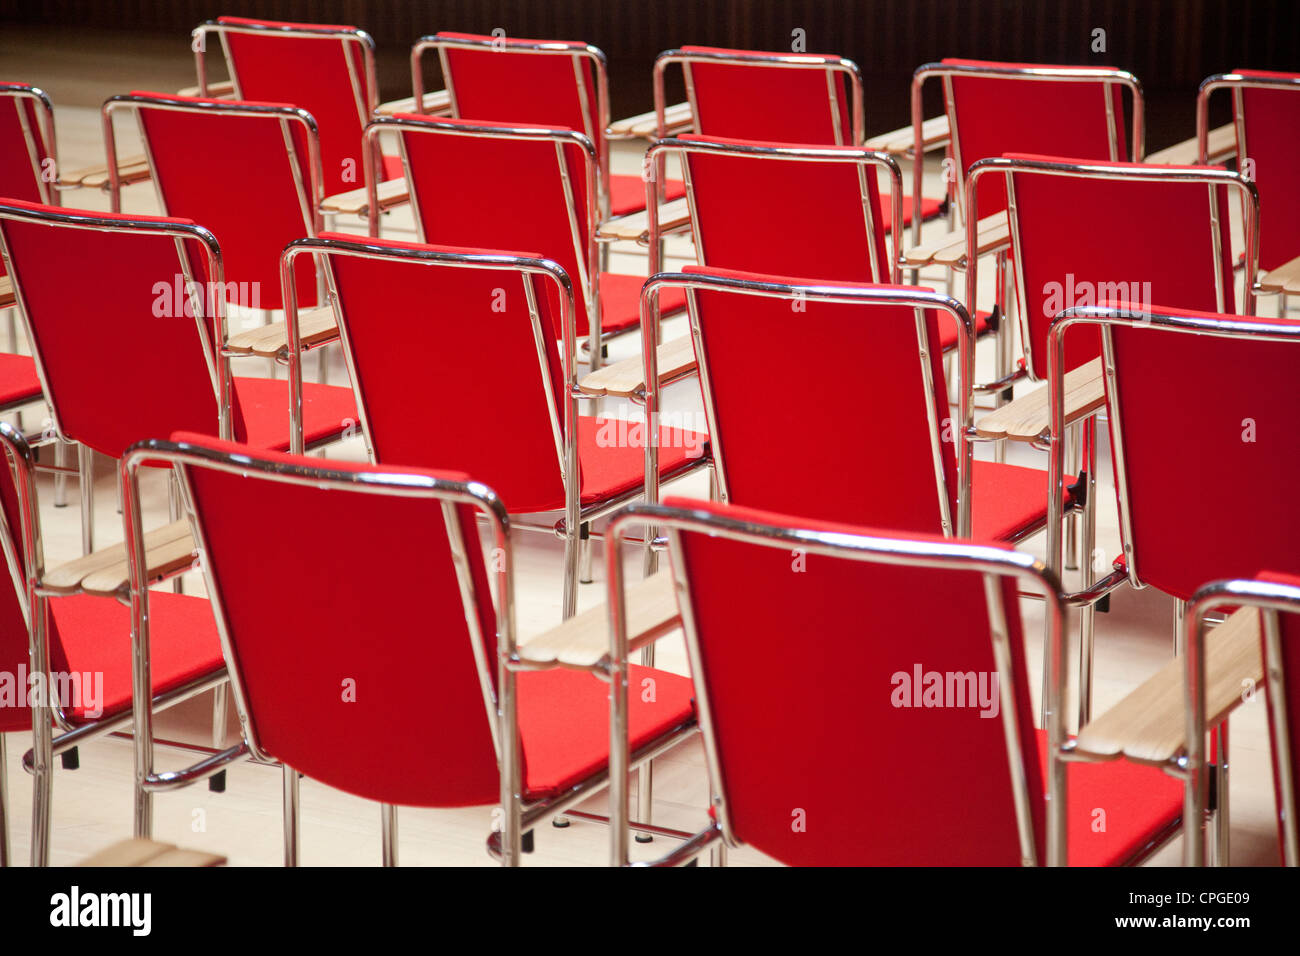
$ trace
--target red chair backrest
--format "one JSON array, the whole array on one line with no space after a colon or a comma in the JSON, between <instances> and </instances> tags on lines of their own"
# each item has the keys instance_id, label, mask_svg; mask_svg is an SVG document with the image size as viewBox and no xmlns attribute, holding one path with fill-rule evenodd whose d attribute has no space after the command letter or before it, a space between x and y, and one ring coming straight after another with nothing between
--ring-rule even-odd
<instances>
[{"instance_id":1,"label":"red chair backrest","mask_svg":"<svg viewBox=\"0 0 1300 956\"><path fill-rule=\"evenodd\" d=\"M478 601L469 608L463 603L441 499L323 488L310 480L282 482L253 470L231 473L200 465L180 464L203 540L205 569L215 583L213 602L225 625L232 672L242 690L249 727L261 749L312 778L359 796L394 804L445 807L491 804L499 800L499 777L485 700L466 615L479 622L489 674L495 675L496 625L473 512L468 506L456 506L457 524ZM181 433L173 439L235 454L249 454L245 447ZM364 474L397 469L330 461L330 471ZM267 454L258 457L284 465L319 468L319 460ZM404 473L464 482L464 475L400 469ZM274 529L250 538L248 527Z\"/></svg>"},{"instance_id":2,"label":"red chair backrest","mask_svg":"<svg viewBox=\"0 0 1300 956\"><path fill-rule=\"evenodd\" d=\"M216 435L219 430L218 406L210 360L184 290L184 274L175 236L148 231L153 228L194 226L185 220L81 212L96 221L118 224L113 232L94 224L55 225L68 210L25 203L0 204L0 229L32 334L31 345L63 435L115 458L136 441L182 428ZM195 282L205 291L209 283L205 247L196 239L181 240ZM238 408L234 410L235 437L243 437ZM15 219L6 213L29 214L50 219ZM210 350L214 339L211 321L205 320Z\"/></svg>"},{"instance_id":3,"label":"red chair backrest","mask_svg":"<svg viewBox=\"0 0 1300 956\"><path fill-rule=\"evenodd\" d=\"M57 200L50 177L57 178L51 160L50 145L46 143L44 129L40 124L36 100L25 94L32 88L24 84L0 82L0 196L36 203L51 203ZM0 260L0 276L6 275L4 263Z\"/></svg>"},{"instance_id":4,"label":"red chair backrest","mask_svg":"<svg viewBox=\"0 0 1300 956\"><path fill-rule=\"evenodd\" d=\"M682 64L689 81L696 132L709 137L739 139L791 144L855 145L847 77L842 70L796 67L776 61L732 60L707 61L695 60ZM680 51L685 54L755 55L750 51L687 46ZM765 53L757 55L789 58L789 54Z\"/></svg>"},{"instance_id":5,"label":"red chair backrest","mask_svg":"<svg viewBox=\"0 0 1300 956\"><path fill-rule=\"evenodd\" d=\"M1131 545L1139 579L1184 600L1206 581L1253 577L1265 569L1300 574L1300 516L1288 505L1292 478L1300 464L1300 394L1295 387L1295 368L1300 359L1300 343L1202 336L1147 327L1112 327L1118 396L1108 396L1119 417L1111 416L1112 442L1121 443L1127 480L1115 486L1126 494L1133 538ZM1220 322L1244 321L1238 317L1207 313ZM1300 328L1298 321L1267 320Z\"/></svg>"},{"instance_id":6,"label":"red chair backrest","mask_svg":"<svg viewBox=\"0 0 1300 956\"><path fill-rule=\"evenodd\" d=\"M279 265L281 251L293 240L314 235L316 175L309 160L308 131L302 122L279 114L254 111L256 107L292 108L282 104L260 104L170 96L156 93L132 93L133 97L163 99L181 109L135 101L165 214L199 222L212 231L221 245L227 284L227 300L250 308L283 309ZM316 278L310 257L299 257L296 266L298 303L306 307L316 302ZM220 148L194 149L195 143L220 144ZM214 112L182 108L212 105Z\"/></svg>"},{"instance_id":7,"label":"red chair backrest","mask_svg":"<svg viewBox=\"0 0 1300 956\"><path fill-rule=\"evenodd\" d=\"M13 579L15 575L25 588L26 572L23 566L23 533L13 471L14 464L6 444L0 441L0 509L18 566L14 569L7 560L0 568L0 681L7 681L14 696L10 701L0 695L0 732L31 730L32 720L27 694L29 685L18 680L19 672L28 673L30 668L28 628L23 613L25 594L21 599Z\"/></svg>"},{"instance_id":8,"label":"red chair backrest","mask_svg":"<svg viewBox=\"0 0 1300 956\"><path fill-rule=\"evenodd\" d=\"M267 27L248 32L229 30L224 33L229 65L239 95L246 100L292 104L307 110L316 120L320 130L325 193L330 195L363 187L362 133L370 118L371 104L375 98L365 66L362 35L355 27L275 22L223 16L216 22L231 27ZM293 29L338 31L332 34L294 33ZM383 164L376 164L376 175L383 176Z\"/></svg>"},{"instance_id":9,"label":"red chair backrest","mask_svg":"<svg viewBox=\"0 0 1300 956\"><path fill-rule=\"evenodd\" d=\"M1129 160L1122 88L1114 82L1112 67L1096 67L1099 78L1062 81L974 72L952 76L951 115L956 118L952 130L960 186L964 184L966 172L977 161L1010 152L1048 154L1103 161ZM1001 182L989 184L987 197L981 195L980 217L1006 210L1006 189ZM945 59L942 66L960 68L1032 68L1042 65ZM1109 99L1113 121L1113 140L1106 106ZM1070 66L1071 70L1091 68Z\"/></svg>"},{"instance_id":10,"label":"red chair backrest","mask_svg":"<svg viewBox=\"0 0 1300 956\"><path fill-rule=\"evenodd\" d=\"M375 461L421 466L449 465L472 474L495 489L513 514L564 507L565 497L538 348L527 303L526 283L532 284L543 328L550 328L548 281L508 269L463 268L396 258L368 258L339 254L326 257L339 296L343 333ZM562 401L563 365L553 336L542 335L553 396ZM401 250L433 250L457 253L480 251L427 246L386 240L371 240L371 244ZM473 357L492 355L491 374ZM348 241L356 237L328 234L324 238Z\"/></svg>"},{"instance_id":11,"label":"red chair backrest","mask_svg":"<svg viewBox=\"0 0 1300 956\"><path fill-rule=\"evenodd\" d=\"M1235 310L1227 188L1212 189L1199 182L1110 180L1080 175L1051 175L1021 170L1013 173L1017 218L1013 255L1023 275L1019 298L1030 331L1027 352L1030 373L1041 380L1047 376L1046 336L1053 317L1065 308L1134 302L1206 311L1219 311L1216 277L1223 291L1223 310ZM1074 368L1100 355L1100 336L1093 330L1077 330L1067 337L1066 370ZM984 195L1005 178L994 173L978 180L978 213L985 216ZM1072 163L1080 160L1013 154L1008 158ZM1090 165L1110 167L1120 174L1141 167L1128 163Z\"/></svg>"},{"instance_id":12,"label":"red chair backrest","mask_svg":"<svg viewBox=\"0 0 1300 956\"><path fill-rule=\"evenodd\" d=\"M790 865L1018 865L1022 860L1001 706L978 704L998 697L983 575L972 571L905 567L814 553L792 557L789 542L768 546L682 529L672 561L686 579L690 618L698 641L700 669L692 674L697 695L706 703L730 824L737 839ZM1040 861L1045 827L1042 774L1031 747L1034 739L1014 578L1001 579L1010 648L1013 695ZM855 535L878 534L854 525L811 522L742 508L670 499L669 503L778 528L801 528ZM929 673L939 675L938 691L927 691ZM859 613L863 600L873 608L869 615ZM734 600L741 591L753 599Z\"/></svg>"},{"instance_id":13,"label":"red chair backrest","mask_svg":"<svg viewBox=\"0 0 1300 956\"><path fill-rule=\"evenodd\" d=\"M577 145L544 138L520 139L489 133L457 132L456 128L508 130L506 124L439 121L441 128L405 129L400 133L410 168L411 196L419 217L422 241L437 245L491 249L526 249L557 262L572 279L576 298L576 335L588 334L587 311L590 291L583 277L589 275L590 252L595 221L595 199L588 189L590 155ZM565 174L572 189L573 205L567 204ZM552 301L552 316L559 316L558 302ZM426 120L417 116L398 116L404 120Z\"/></svg>"},{"instance_id":14,"label":"red chair backrest","mask_svg":"<svg viewBox=\"0 0 1300 956\"><path fill-rule=\"evenodd\" d=\"M1259 190L1262 208L1270 211L1262 220L1260 239L1260 269L1274 269L1300 255L1300 217L1295 213L1300 207L1300 162L1296 158L1300 145L1300 86L1267 89L1246 87L1242 91L1242 118L1245 128L1244 153L1239 143L1239 157L1253 160L1252 176ZM1289 78L1300 82L1300 75L1243 70L1238 72L1248 78Z\"/></svg>"},{"instance_id":15,"label":"red chair backrest","mask_svg":"<svg viewBox=\"0 0 1300 956\"><path fill-rule=\"evenodd\" d=\"M695 211L698 262L712 269L734 270L837 282L889 282L891 274L884 236L888 222L881 214L875 167L851 162L817 162L752 154L688 151L685 158L691 202ZM720 142L728 146L767 145L735 140L706 140L702 137L682 136L683 142ZM873 222L869 231L864 211L863 183ZM851 147L844 147L845 154L861 152Z\"/></svg>"},{"instance_id":16,"label":"red chair backrest","mask_svg":"<svg viewBox=\"0 0 1300 956\"><path fill-rule=\"evenodd\" d=\"M939 348L929 348L932 396L938 419L932 426L928 415L915 310L907 306L832 302L752 295L717 288L693 290L693 319L699 326L707 367L702 384L711 398L713 453L722 466L729 502L786 514L935 534L943 532L933 446L939 444L949 513L955 526L957 475L952 433ZM688 273L794 284L795 280L690 267ZM931 343L938 343L937 315L926 312L926 329ZM860 396L863 382L872 382L872 409L868 416ZM817 356L814 362L791 362L792 354ZM890 448L889 461L882 460L879 448ZM861 289L898 287L842 284Z\"/></svg>"}]
</instances>

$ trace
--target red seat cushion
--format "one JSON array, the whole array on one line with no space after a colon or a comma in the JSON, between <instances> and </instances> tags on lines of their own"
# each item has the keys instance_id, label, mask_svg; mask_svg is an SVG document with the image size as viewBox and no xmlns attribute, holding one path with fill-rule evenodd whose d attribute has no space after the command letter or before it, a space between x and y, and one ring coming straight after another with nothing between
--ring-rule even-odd
<instances>
[{"instance_id":1,"label":"red seat cushion","mask_svg":"<svg viewBox=\"0 0 1300 956\"><path fill-rule=\"evenodd\" d=\"M972 479L972 530L974 538L1009 541L1019 533L1046 520L1048 475L1045 470L979 460L973 462ZM1065 504L1067 508L1075 502L1067 487L1076 479L1068 475L1064 478L1067 486Z\"/></svg>"},{"instance_id":2,"label":"red seat cushion","mask_svg":"<svg viewBox=\"0 0 1300 956\"><path fill-rule=\"evenodd\" d=\"M22 401L42 398L42 391L36 371L34 359L29 356L6 353L0 353L0 408Z\"/></svg>"},{"instance_id":3,"label":"red seat cushion","mask_svg":"<svg viewBox=\"0 0 1300 956\"><path fill-rule=\"evenodd\" d=\"M644 480L644 425L638 420L585 417L579 418L578 449L582 479L581 501L584 505L608 499L641 486ZM707 453L707 435L685 429L662 426L660 432L659 465L661 476L692 460L699 459Z\"/></svg>"},{"instance_id":4,"label":"red seat cushion","mask_svg":"<svg viewBox=\"0 0 1300 956\"><path fill-rule=\"evenodd\" d=\"M287 380L235 377L233 384L239 409L246 429L244 442L254 448L283 451L289 449L289 411L288 384ZM303 421L304 441L307 445L339 435L350 425L356 425L359 418L351 388L303 383Z\"/></svg>"},{"instance_id":5,"label":"red seat cushion","mask_svg":"<svg viewBox=\"0 0 1300 956\"><path fill-rule=\"evenodd\" d=\"M94 721L103 714L112 714L130 708L132 693L131 658L131 608L112 598L76 595L50 599L55 634L51 644L51 669L56 673L103 674L102 696L85 685L79 702L64 709L74 722ZM172 689L224 666L222 652L210 602L204 598L159 591L150 591L150 620L151 676L154 695Z\"/></svg>"},{"instance_id":6,"label":"red seat cushion","mask_svg":"<svg viewBox=\"0 0 1300 956\"><path fill-rule=\"evenodd\" d=\"M558 667L550 670L520 673L518 680L518 715L525 768L525 796L531 800L553 795L600 771L608 763L609 739L609 684L590 674ZM693 686L689 678L632 664L629 670L629 735L632 752L694 718Z\"/></svg>"},{"instance_id":7,"label":"red seat cushion","mask_svg":"<svg viewBox=\"0 0 1300 956\"><path fill-rule=\"evenodd\" d=\"M921 197L922 222L927 221L939 215L943 208L943 200ZM884 225L885 232L890 232L892 228L889 216L890 198L888 190L884 189L879 195L878 199L881 221ZM905 193L902 198L902 222L905 227L912 222L912 196Z\"/></svg>"},{"instance_id":8,"label":"red seat cushion","mask_svg":"<svg viewBox=\"0 0 1300 956\"><path fill-rule=\"evenodd\" d=\"M621 175L615 174L610 176L610 216L621 216L645 210L646 182L639 175ZM680 180L668 179L665 185L666 195L668 202L685 196L685 183Z\"/></svg>"},{"instance_id":9,"label":"red seat cushion","mask_svg":"<svg viewBox=\"0 0 1300 956\"><path fill-rule=\"evenodd\" d=\"M958 341L956 320L946 313L939 313L938 318L940 346L941 350L946 352L957 347ZM975 315L975 334L977 339L991 332L988 322L990 316L989 312L981 310Z\"/></svg>"},{"instance_id":10,"label":"red seat cushion","mask_svg":"<svg viewBox=\"0 0 1300 956\"><path fill-rule=\"evenodd\" d=\"M640 295L647 278L642 276L601 272L599 294L601 311L602 333L621 332L640 325ZM659 299L661 317L683 311L686 307L685 290L673 287L661 290Z\"/></svg>"},{"instance_id":11,"label":"red seat cushion","mask_svg":"<svg viewBox=\"0 0 1300 956\"><path fill-rule=\"evenodd\" d=\"M1183 784L1158 769L1118 760L1102 763L1070 763L1067 773L1067 831L1068 863L1073 866L1113 866L1125 864L1182 818ZM1048 748L1046 732L1039 729L1036 733L1039 758L1044 780L1048 778L1047 758Z\"/></svg>"}]
</instances>

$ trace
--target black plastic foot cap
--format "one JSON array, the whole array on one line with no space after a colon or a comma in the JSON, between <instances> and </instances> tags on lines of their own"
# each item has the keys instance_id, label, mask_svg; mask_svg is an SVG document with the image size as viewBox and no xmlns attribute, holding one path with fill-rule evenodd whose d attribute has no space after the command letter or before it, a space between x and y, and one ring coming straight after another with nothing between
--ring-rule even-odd
<instances>
[{"instance_id":1,"label":"black plastic foot cap","mask_svg":"<svg viewBox=\"0 0 1300 956\"><path fill-rule=\"evenodd\" d=\"M71 770L79 769L79 752L77 747L74 747L60 754L61 765L64 769Z\"/></svg>"},{"instance_id":2,"label":"black plastic foot cap","mask_svg":"<svg viewBox=\"0 0 1300 956\"><path fill-rule=\"evenodd\" d=\"M551 823L554 828L562 829L567 828L572 824L567 818L557 817L551 820Z\"/></svg>"},{"instance_id":3,"label":"black plastic foot cap","mask_svg":"<svg viewBox=\"0 0 1300 956\"><path fill-rule=\"evenodd\" d=\"M653 840L653 835L648 833L639 832L635 834L636 842L644 844L651 843Z\"/></svg>"},{"instance_id":4,"label":"black plastic foot cap","mask_svg":"<svg viewBox=\"0 0 1300 956\"><path fill-rule=\"evenodd\" d=\"M226 791L227 778L225 770L222 770L208 779L208 788L210 792L218 793L222 793Z\"/></svg>"}]
</instances>

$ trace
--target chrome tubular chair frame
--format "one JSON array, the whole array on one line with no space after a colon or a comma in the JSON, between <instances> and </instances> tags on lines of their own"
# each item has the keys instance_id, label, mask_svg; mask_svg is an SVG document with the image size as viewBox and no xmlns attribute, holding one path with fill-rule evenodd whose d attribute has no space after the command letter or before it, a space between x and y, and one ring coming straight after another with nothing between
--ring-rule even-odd
<instances>
[{"instance_id":1,"label":"chrome tubular chair frame","mask_svg":"<svg viewBox=\"0 0 1300 956\"><path fill-rule=\"evenodd\" d=\"M1057 578L1040 561L1024 553L957 541L926 542L773 527L689 509L650 504L629 506L612 519L608 533L614 544L608 548L610 660L614 671L611 699L610 748L612 842L611 861L614 866L628 865L629 788L627 647L628 643L624 571L620 545L626 529L635 525L666 528L672 553L681 555L680 532L687 531L775 548L845 559L927 568L945 568L983 573L988 600L990 636L999 670L1010 675L1005 614L997 582L1002 577L1015 577L1047 596L1049 640L1044 655L1053 678L1048 686L1047 723L1050 750L1045 854L1036 844L1030 811L1033 798L1022 770L1026 759L1037 759L1020 739L1015 714L1013 681L1009 678L1001 689L1004 706L1002 710L1023 863L1066 865L1066 765L1060 755L1066 732L1060 706L1066 682L1064 607ZM691 667L716 821L653 865L682 866L720 840L730 847L738 846L728 813L728 800L713 731L708 684L702 671L698 634L691 610L689 583L680 560L674 560L673 575Z\"/></svg>"},{"instance_id":2,"label":"chrome tubular chair frame","mask_svg":"<svg viewBox=\"0 0 1300 956\"><path fill-rule=\"evenodd\" d=\"M1208 115L1210 97L1217 90L1224 89L1232 91L1234 109L1234 127L1236 139L1236 152L1239 169L1248 156L1248 146L1245 135L1245 114L1242 91L1246 89L1292 90L1300 91L1300 78L1250 76L1237 73L1214 74L1202 81L1198 90L1196 109L1198 163L1206 164L1208 151L1209 123Z\"/></svg>"},{"instance_id":3,"label":"chrome tubular chair frame","mask_svg":"<svg viewBox=\"0 0 1300 956\"><path fill-rule=\"evenodd\" d=\"M377 143L378 136L385 132L433 132L482 138L497 138L517 140L546 140L554 143L557 163L563 186L576 259L582 274L578 277L585 292L588 313L590 358L593 370L599 367L602 341L599 295L599 255L594 236L598 223L596 200L598 185L596 149L591 140L583 134L569 130L538 127L514 127L506 128L470 126L433 119L419 120L380 117L368 126L364 135L367 144ZM565 154L565 146L576 146L584 157L587 202L585 209L578 211L575 193L568 172ZM404 141L399 138L400 154L410 194L419 242L428 242L420 214L416 183L413 177ZM371 148L363 150L368 198L372 208L377 208L378 194ZM588 239L583 249L580 215L585 219ZM378 219L370 217L370 236L377 235Z\"/></svg>"},{"instance_id":4,"label":"chrome tubular chair frame","mask_svg":"<svg viewBox=\"0 0 1300 956\"><path fill-rule=\"evenodd\" d=\"M0 98L10 99L14 101L33 175L43 202L48 205L59 205L59 176L53 107L49 95L39 87L26 84L10 82L0 82ZM39 130L32 130L26 110L21 108L21 102L30 100L35 104ZM38 132L46 148L46 158L54 160L53 179L44 167L36 137Z\"/></svg>"},{"instance_id":5,"label":"chrome tubular chair frame","mask_svg":"<svg viewBox=\"0 0 1300 956\"><path fill-rule=\"evenodd\" d=\"M1141 84L1133 74L1123 70L1086 67L961 65L934 62L920 66L914 73L911 88L911 109L915 155L922 156L923 88L927 79L942 79L951 139L951 147L957 178L956 196L959 200L970 195L967 180L968 170L962 158L952 85L953 78L963 76L995 79L999 78L1051 83L1091 81L1101 84L1106 112L1111 162L1123 160L1119 153L1118 130L1123 118L1116 116L1111 92L1117 86L1130 92L1133 98L1132 128L1130 141L1131 161L1140 163L1144 155L1144 100ZM923 164L917 161L913 168L913 197L912 242L919 245ZM967 224L978 221L978 216L963 207L961 211Z\"/></svg>"},{"instance_id":6,"label":"chrome tubular chair frame","mask_svg":"<svg viewBox=\"0 0 1300 956\"><path fill-rule=\"evenodd\" d=\"M281 127L303 218L304 231L313 235L322 229L320 206L323 197L323 172L317 124L308 112L300 108L257 105L234 102L196 103L166 98L131 95L116 95L105 102L102 108L102 122L113 211L120 212L120 182L117 161L113 114L120 110L129 110L135 113L161 215L169 215L158 176L153 152L140 115L141 107L171 111L225 116L262 117L278 120ZM300 157L294 144L289 123L300 124L309 150L307 158Z\"/></svg>"},{"instance_id":7,"label":"chrome tubular chair frame","mask_svg":"<svg viewBox=\"0 0 1300 956\"><path fill-rule=\"evenodd\" d=\"M661 273L652 276L643 288L641 300L645 394L644 401L648 435L645 452L645 499L649 504L658 502L658 411L660 390L668 383L659 383L656 350L650 343L656 331L659 294L666 287L686 290L692 339L697 362L712 451L711 457L719 500L728 501L727 481L709 373L708 357L700 328L696 292L707 289L768 298L850 304L912 307L922 365L920 381L925 393L940 522L945 536L970 537L971 529L972 435L974 428L974 405L969 383L974 379L974 322L960 303L943 294L917 289L863 289L825 283L797 285L747 280L717 275ZM929 358L932 352L924 314L928 309L947 314L954 320L958 331L958 358L960 389L960 422L956 446L958 515L952 516L941 450L941 410L936 407ZM656 528L647 533L646 574L657 568Z\"/></svg>"},{"instance_id":8,"label":"chrome tubular chair frame","mask_svg":"<svg viewBox=\"0 0 1300 956\"><path fill-rule=\"evenodd\" d=\"M1157 327L1178 333L1253 340L1300 342L1300 332L1295 327L1258 320L1227 325L1184 316L1091 307L1067 309L1055 318L1048 335L1049 443L1048 536L1045 562L1059 576L1063 558L1061 521L1064 484L1064 457L1066 438L1064 384L1064 336L1071 327L1086 325L1100 326L1101 332L1109 418L1113 436L1113 453L1124 565L1115 567L1102 581L1094 581L1095 569L1092 559L1083 564L1084 590L1068 597L1083 607L1084 619L1080 643L1080 727L1090 716L1094 600L1125 581L1136 589L1144 588L1133 544L1132 518L1125 461L1122 418L1112 398L1120 392L1114 369L1112 328L1116 326ZM1097 426L1095 413L1087 419L1089 442L1089 505L1094 498ZM1089 506L1083 540L1090 556L1095 545L1095 511Z\"/></svg>"},{"instance_id":9,"label":"chrome tubular chair frame","mask_svg":"<svg viewBox=\"0 0 1300 956\"><path fill-rule=\"evenodd\" d=\"M1207 616L1216 611L1233 608L1256 608L1260 614L1263 640L1263 669L1267 692L1279 810L1283 863L1290 867L1300 866L1300 827L1297 823L1297 783L1290 742L1300 729L1290 725L1286 703L1280 613L1300 613L1300 588L1257 580L1225 580L1204 585L1189 599L1187 616L1185 705L1187 750L1185 758L1184 866L1205 866L1206 841L1202 823L1206 818L1208 799L1207 756L1205 752L1207 679L1205 643Z\"/></svg>"},{"instance_id":10,"label":"chrome tubular chair frame","mask_svg":"<svg viewBox=\"0 0 1300 956\"><path fill-rule=\"evenodd\" d=\"M422 64L423 54L429 50L437 50L445 84L451 103L451 116L460 117L460 110L447 52L453 49L486 50L542 56L568 56L572 59L575 85L583 108L584 128L578 131L594 144L598 144L598 211L601 221L610 215L610 158L605 136L610 123L609 88L606 56L602 50L588 43L561 41L533 41L508 38L479 39L444 37L429 35L420 38L413 46L410 57L413 94L417 112L423 113L424 86ZM596 104L589 104L582 71L585 67L591 68L595 78Z\"/></svg>"}]
</instances>

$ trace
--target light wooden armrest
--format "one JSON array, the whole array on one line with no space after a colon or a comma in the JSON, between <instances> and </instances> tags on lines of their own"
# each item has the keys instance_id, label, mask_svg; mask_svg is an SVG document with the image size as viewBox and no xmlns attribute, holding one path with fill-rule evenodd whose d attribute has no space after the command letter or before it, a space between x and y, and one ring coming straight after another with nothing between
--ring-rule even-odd
<instances>
[{"instance_id":1,"label":"light wooden armrest","mask_svg":"<svg viewBox=\"0 0 1300 956\"><path fill-rule=\"evenodd\" d=\"M233 355L251 355L274 358L287 354L287 324L281 321L246 331L230 337L226 344L227 352ZM304 348L311 348L336 339L338 335L338 329L333 310L329 305L299 313L299 337Z\"/></svg>"},{"instance_id":2,"label":"light wooden armrest","mask_svg":"<svg viewBox=\"0 0 1300 956\"><path fill-rule=\"evenodd\" d=\"M13 290L11 278L8 275L0 276L0 308L7 308L13 306L16 302L16 296Z\"/></svg>"},{"instance_id":3,"label":"light wooden armrest","mask_svg":"<svg viewBox=\"0 0 1300 956\"><path fill-rule=\"evenodd\" d=\"M1181 655L1168 663L1161 670L1080 731L1075 745L1078 751L1103 757L1123 756L1134 761L1163 764L1180 756L1186 749L1185 662ZM1252 685L1262 690L1263 673L1260 640L1259 614L1256 608L1242 608L1206 634L1206 702L1207 726L1214 726L1243 701L1243 691Z\"/></svg>"},{"instance_id":4,"label":"light wooden armrest","mask_svg":"<svg viewBox=\"0 0 1300 956\"><path fill-rule=\"evenodd\" d=\"M1263 291L1288 294L1300 294L1300 256L1262 275L1258 282Z\"/></svg>"},{"instance_id":5,"label":"light wooden armrest","mask_svg":"<svg viewBox=\"0 0 1300 956\"><path fill-rule=\"evenodd\" d=\"M976 423L976 433L980 438L1033 442L1047 439L1049 431L1050 399L1048 387L1044 387L1000 407ZM1066 374L1064 383L1065 423L1069 424L1105 406L1105 388L1101 360L1097 358Z\"/></svg>"},{"instance_id":6,"label":"light wooden armrest","mask_svg":"<svg viewBox=\"0 0 1300 956\"><path fill-rule=\"evenodd\" d=\"M657 113L652 110L648 112L612 122L605 132L609 139L625 139L640 138L654 140L657 136ZM692 126L694 122L689 102L685 102L665 106L665 135L671 136Z\"/></svg>"},{"instance_id":7,"label":"light wooden armrest","mask_svg":"<svg viewBox=\"0 0 1300 956\"><path fill-rule=\"evenodd\" d=\"M235 91L233 81L220 81L207 84L207 94L202 94L198 86L187 87L177 91L177 96L192 97L198 97L205 95L210 98L223 98L234 99Z\"/></svg>"},{"instance_id":8,"label":"light wooden armrest","mask_svg":"<svg viewBox=\"0 0 1300 956\"><path fill-rule=\"evenodd\" d=\"M110 175L106 164L76 170L63 174L60 178L61 185L95 189L107 188L110 182ZM143 154L118 158L119 181L125 186L150 179L150 174L147 158Z\"/></svg>"},{"instance_id":9,"label":"light wooden armrest","mask_svg":"<svg viewBox=\"0 0 1300 956\"><path fill-rule=\"evenodd\" d=\"M357 215L365 219L368 215L368 190L364 187L326 197L321 204L321 210L325 213ZM397 178L379 183L377 187L378 200L381 211L409 202L409 191L405 178Z\"/></svg>"},{"instance_id":10,"label":"light wooden armrest","mask_svg":"<svg viewBox=\"0 0 1300 956\"><path fill-rule=\"evenodd\" d=\"M910 155L914 147L913 129L910 125L866 139L864 146L869 149L883 151L896 156ZM922 150L928 152L946 145L950 140L950 132L947 115L943 115L922 121Z\"/></svg>"},{"instance_id":11,"label":"light wooden armrest","mask_svg":"<svg viewBox=\"0 0 1300 956\"><path fill-rule=\"evenodd\" d=\"M525 641L518 648L520 658L525 662L544 665L555 664L576 668L593 668L608 658L610 642L607 605L601 604L569 619L560 625ZM681 623L671 571L664 570L627 587L625 593L629 653L675 629Z\"/></svg>"},{"instance_id":12,"label":"light wooden armrest","mask_svg":"<svg viewBox=\"0 0 1300 956\"><path fill-rule=\"evenodd\" d=\"M579 389L586 394L593 396L631 397L644 393L644 364L642 356L635 356L602 367L583 378L578 384ZM689 336L681 336L657 347L657 368L661 384L666 384L695 370L696 365L693 342Z\"/></svg>"},{"instance_id":13,"label":"light wooden armrest","mask_svg":"<svg viewBox=\"0 0 1300 956\"><path fill-rule=\"evenodd\" d=\"M648 211L642 210L635 213L607 220L601 224L597 232L597 238L604 241L619 240L635 241L646 245L649 240ZM668 202L659 207L659 222L661 234L677 231L690 226L690 216L686 198L682 197Z\"/></svg>"},{"instance_id":14,"label":"light wooden armrest","mask_svg":"<svg viewBox=\"0 0 1300 956\"><path fill-rule=\"evenodd\" d=\"M907 266L919 268L934 264L963 270L967 264L965 230L951 233L939 239L913 247L904 253L904 262ZM1005 213L996 213L991 216L981 219L977 226L977 255L982 256L1009 246L1010 242L1009 224Z\"/></svg>"},{"instance_id":15,"label":"light wooden armrest","mask_svg":"<svg viewBox=\"0 0 1300 956\"><path fill-rule=\"evenodd\" d=\"M449 91L445 90L438 91L426 91L423 97L424 113L431 115L445 115L451 112L451 99ZM374 111L377 116L390 116L400 113L417 113L414 96L379 104Z\"/></svg>"},{"instance_id":16,"label":"light wooden armrest","mask_svg":"<svg viewBox=\"0 0 1300 956\"><path fill-rule=\"evenodd\" d=\"M1212 165L1221 163L1233 157L1236 153L1236 135L1234 125L1230 123L1210 130L1207 139L1207 160ZM1196 137L1192 137L1157 152L1146 157L1146 162L1151 164L1188 165L1197 164L1198 142Z\"/></svg>"},{"instance_id":17,"label":"light wooden armrest","mask_svg":"<svg viewBox=\"0 0 1300 956\"><path fill-rule=\"evenodd\" d=\"M80 867L197 867L219 866L228 862L226 857L201 851L181 849L172 844L141 838L135 838L119 842L96 853L76 865Z\"/></svg>"},{"instance_id":18,"label":"light wooden armrest","mask_svg":"<svg viewBox=\"0 0 1300 956\"><path fill-rule=\"evenodd\" d=\"M129 588L130 576L125 544L115 544L47 571L41 583L42 589L63 593L83 592L101 596L113 596ZM147 580L152 582L188 568L195 562L197 552L188 520L180 520L146 533L144 538Z\"/></svg>"}]
</instances>

